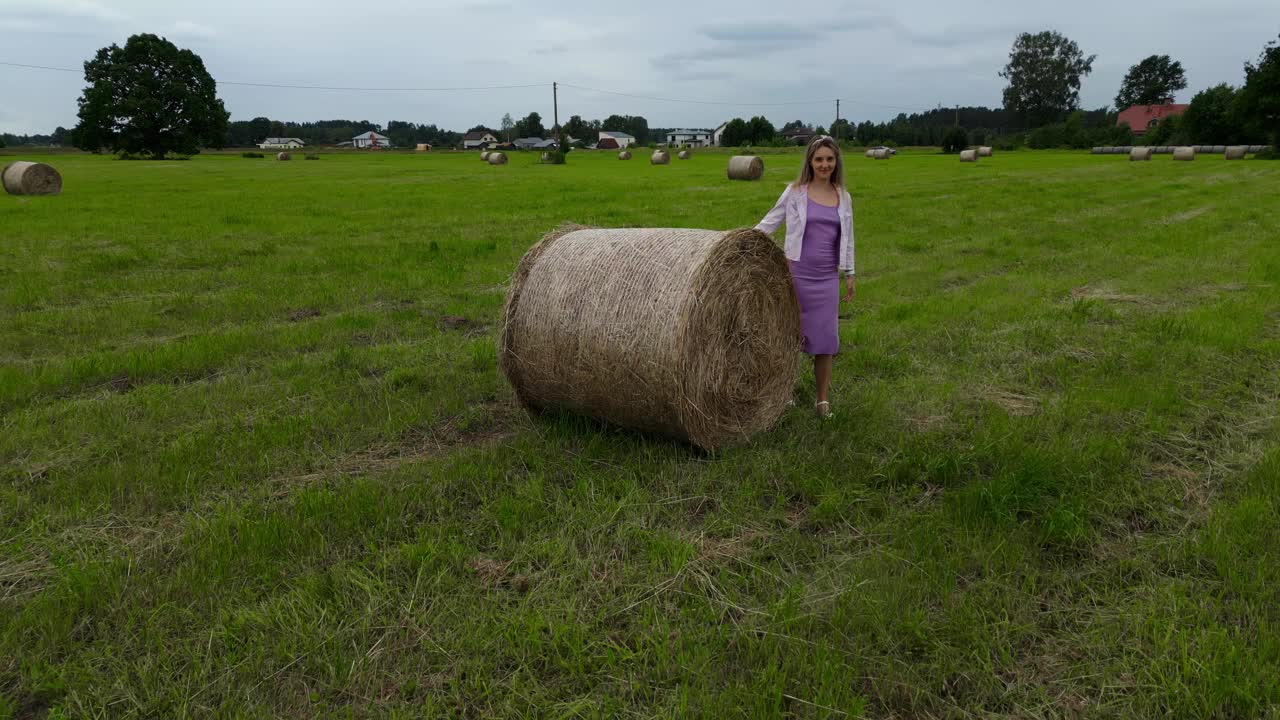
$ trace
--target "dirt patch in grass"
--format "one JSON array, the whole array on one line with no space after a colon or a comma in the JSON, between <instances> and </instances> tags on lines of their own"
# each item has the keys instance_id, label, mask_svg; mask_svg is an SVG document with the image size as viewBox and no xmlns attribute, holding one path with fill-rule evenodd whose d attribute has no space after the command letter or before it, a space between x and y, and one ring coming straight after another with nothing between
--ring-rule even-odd
<instances>
[{"instance_id":1,"label":"dirt patch in grass","mask_svg":"<svg viewBox=\"0 0 1280 720\"><path fill-rule=\"evenodd\" d=\"M437 319L437 326L440 330L449 331L461 331L468 337L473 337L485 334L489 326L482 322L461 316L443 315Z\"/></svg>"},{"instance_id":2,"label":"dirt patch in grass","mask_svg":"<svg viewBox=\"0 0 1280 720\"><path fill-rule=\"evenodd\" d=\"M1097 287L1083 286L1072 289L1070 295L1073 300L1097 300L1101 301L1130 303L1140 305L1149 305L1154 303L1151 299L1142 295L1118 293L1104 287Z\"/></svg>"},{"instance_id":3,"label":"dirt patch in grass","mask_svg":"<svg viewBox=\"0 0 1280 720\"><path fill-rule=\"evenodd\" d=\"M306 307L292 310L288 313L287 317L290 322L297 322L321 316L321 311L315 308Z\"/></svg>"},{"instance_id":4,"label":"dirt patch in grass","mask_svg":"<svg viewBox=\"0 0 1280 720\"><path fill-rule=\"evenodd\" d=\"M1012 417L1023 417L1036 414L1040 409L1040 397L1029 394L1023 394L988 386L979 390L977 396L980 400L994 404L1002 409Z\"/></svg>"},{"instance_id":5,"label":"dirt patch in grass","mask_svg":"<svg viewBox=\"0 0 1280 720\"><path fill-rule=\"evenodd\" d=\"M500 562L486 556L479 555L470 559L467 563L468 567L485 587L492 589L504 589L526 594L531 589L531 580L529 576L524 574L513 574L507 573L512 561Z\"/></svg>"}]
</instances>

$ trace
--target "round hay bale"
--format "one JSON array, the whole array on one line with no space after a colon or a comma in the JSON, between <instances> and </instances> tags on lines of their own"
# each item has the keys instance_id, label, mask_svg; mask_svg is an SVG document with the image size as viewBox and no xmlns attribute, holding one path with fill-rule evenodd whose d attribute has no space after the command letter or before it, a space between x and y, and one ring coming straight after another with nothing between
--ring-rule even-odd
<instances>
[{"instance_id":1,"label":"round hay bale","mask_svg":"<svg viewBox=\"0 0 1280 720\"><path fill-rule=\"evenodd\" d=\"M1150 161L1153 153L1152 147L1135 147L1130 150L1129 157L1130 161Z\"/></svg>"},{"instance_id":2,"label":"round hay bale","mask_svg":"<svg viewBox=\"0 0 1280 720\"><path fill-rule=\"evenodd\" d=\"M1229 146L1225 148L1224 155L1226 160L1235 160L1244 159L1247 150L1247 146Z\"/></svg>"},{"instance_id":3,"label":"round hay bale","mask_svg":"<svg viewBox=\"0 0 1280 720\"><path fill-rule=\"evenodd\" d=\"M991 157L993 154L993 148L989 146L980 146L978 149L978 157Z\"/></svg>"},{"instance_id":4,"label":"round hay bale","mask_svg":"<svg viewBox=\"0 0 1280 720\"><path fill-rule=\"evenodd\" d=\"M686 160L691 158L692 154L690 150L680 150L677 155L678 159Z\"/></svg>"},{"instance_id":5,"label":"round hay bale","mask_svg":"<svg viewBox=\"0 0 1280 720\"><path fill-rule=\"evenodd\" d=\"M618 160L628 160L632 159L632 154L628 151L622 151L618 153Z\"/></svg>"},{"instance_id":6,"label":"round hay bale","mask_svg":"<svg viewBox=\"0 0 1280 720\"><path fill-rule=\"evenodd\" d=\"M507 164L508 160L507 156L503 153L499 152L489 152L487 158L487 162L491 165L503 165Z\"/></svg>"},{"instance_id":7,"label":"round hay bale","mask_svg":"<svg viewBox=\"0 0 1280 720\"><path fill-rule=\"evenodd\" d=\"M480 159L485 162L487 162L491 153L490 151L482 151L480 154Z\"/></svg>"},{"instance_id":8,"label":"round hay bale","mask_svg":"<svg viewBox=\"0 0 1280 720\"><path fill-rule=\"evenodd\" d=\"M429 152L431 148L430 144L424 143L420 143L416 145L416 152Z\"/></svg>"},{"instance_id":9,"label":"round hay bale","mask_svg":"<svg viewBox=\"0 0 1280 720\"><path fill-rule=\"evenodd\" d=\"M866 158L874 158L875 149L867 149L864 154Z\"/></svg>"},{"instance_id":10,"label":"round hay bale","mask_svg":"<svg viewBox=\"0 0 1280 720\"><path fill-rule=\"evenodd\" d=\"M1093 147L1091 150L1091 154L1102 154L1103 152L1103 148L1101 147Z\"/></svg>"},{"instance_id":11,"label":"round hay bale","mask_svg":"<svg viewBox=\"0 0 1280 720\"><path fill-rule=\"evenodd\" d=\"M276 158L279 161L287 161L291 160L291 154L287 152L278 152Z\"/></svg>"},{"instance_id":12,"label":"round hay bale","mask_svg":"<svg viewBox=\"0 0 1280 720\"><path fill-rule=\"evenodd\" d=\"M16 195L59 195L62 188L62 179L57 170L47 164L24 161L16 161L6 166L0 174L0 180L6 192Z\"/></svg>"},{"instance_id":13,"label":"round hay bale","mask_svg":"<svg viewBox=\"0 0 1280 720\"><path fill-rule=\"evenodd\" d=\"M1225 153L1226 149L1226 146L1220 145L1214 145L1212 152L1217 153Z\"/></svg>"},{"instance_id":14,"label":"round hay bale","mask_svg":"<svg viewBox=\"0 0 1280 720\"><path fill-rule=\"evenodd\" d=\"M578 413L626 427L669 435L710 451L744 439L772 425L784 411L796 378L800 345L798 305L786 258L769 236L751 228L726 231L653 228L602 229L566 226L549 233L528 251L517 267L506 299L498 363L522 405L532 411L555 409Z\"/></svg>"},{"instance_id":15,"label":"round hay bale","mask_svg":"<svg viewBox=\"0 0 1280 720\"><path fill-rule=\"evenodd\" d=\"M874 151L873 157L877 160L891 159L892 155L888 149L878 149Z\"/></svg>"},{"instance_id":16,"label":"round hay bale","mask_svg":"<svg viewBox=\"0 0 1280 720\"><path fill-rule=\"evenodd\" d=\"M978 160L977 151L971 149L961 151L960 156L960 162L977 162Z\"/></svg>"},{"instance_id":17,"label":"round hay bale","mask_svg":"<svg viewBox=\"0 0 1280 720\"><path fill-rule=\"evenodd\" d=\"M728 179L752 181L761 179L764 169L764 163L761 157L755 156L732 156L729 161L727 171Z\"/></svg>"},{"instance_id":18,"label":"round hay bale","mask_svg":"<svg viewBox=\"0 0 1280 720\"><path fill-rule=\"evenodd\" d=\"M1263 152L1266 146L1262 145L1250 145L1247 152L1256 154L1257 153Z\"/></svg>"},{"instance_id":19,"label":"round hay bale","mask_svg":"<svg viewBox=\"0 0 1280 720\"><path fill-rule=\"evenodd\" d=\"M670 163L670 157L668 153L662 150L656 150L651 156L651 164L656 165L665 165Z\"/></svg>"},{"instance_id":20,"label":"round hay bale","mask_svg":"<svg viewBox=\"0 0 1280 720\"><path fill-rule=\"evenodd\" d=\"M1174 149L1173 154L1173 159L1176 161L1191 161L1195 159L1196 151L1194 147L1182 146Z\"/></svg>"}]
</instances>

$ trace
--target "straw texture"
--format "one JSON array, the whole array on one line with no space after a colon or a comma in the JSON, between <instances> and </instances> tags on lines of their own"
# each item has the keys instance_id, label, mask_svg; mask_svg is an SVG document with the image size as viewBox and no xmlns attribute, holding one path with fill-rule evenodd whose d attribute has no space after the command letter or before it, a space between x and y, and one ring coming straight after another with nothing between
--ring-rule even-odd
<instances>
[{"instance_id":1,"label":"straw texture","mask_svg":"<svg viewBox=\"0 0 1280 720\"><path fill-rule=\"evenodd\" d=\"M1129 157L1130 161L1150 161L1153 153L1153 148L1149 147L1134 147L1130 150Z\"/></svg>"},{"instance_id":2,"label":"straw texture","mask_svg":"<svg viewBox=\"0 0 1280 720\"><path fill-rule=\"evenodd\" d=\"M660 150L656 150L651 156L651 164L658 165L662 165L669 164L670 160L670 156L667 152Z\"/></svg>"},{"instance_id":3,"label":"straw texture","mask_svg":"<svg viewBox=\"0 0 1280 720\"><path fill-rule=\"evenodd\" d=\"M1247 151L1247 146L1229 146L1225 148L1225 159L1230 160L1235 160L1244 159Z\"/></svg>"},{"instance_id":4,"label":"straw texture","mask_svg":"<svg viewBox=\"0 0 1280 720\"><path fill-rule=\"evenodd\" d=\"M578 413L626 427L668 435L710 450L740 441L771 426L783 412L794 385L799 358L800 330L797 300L785 257L769 236L753 229L725 231L656 228L600 229L569 225L551 232L529 250L518 265L507 296L498 362L522 405L531 410L558 409Z\"/></svg>"},{"instance_id":5,"label":"straw texture","mask_svg":"<svg viewBox=\"0 0 1280 720\"><path fill-rule=\"evenodd\" d=\"M727 173L728 179L752 181L761 179L764 171L764 163L761 157L755 156L734 156L729 159Z\"/></svg>"},{"instance_id":6,"label":"straw texture","mask_svg":"<svg viewBox=\"0 0 1280 720\"><path fill-rule=\"evenodd\" d=\"M628 151L622 151L618 153L618 160L628 160L632 159L632 154Z\"/></svg>"},{"instance_id":7,"label":"straw texture","mask_svg":"<svg viewBox=\"0 0 1280 720\"><path fill-rule=\"evenodd\" d=\"M492 154L488 150L480 152L480 160L487 162L490 154Z\"/></svg>"},{"instance_id":8,"label":"straw texture","mask_svg":"<svg viewBox=\"0 0 1280 720\"><path fill-rule=\"evenodd\" d=\"M963 150L960 154L960 162L977 162L978 158L976 150Z\"/></svg>"},{"instance_id":9,"label":"straw texture","mask_svg":"<svg viewBox=\"0 0 1280 720\"><path fill-rule=\"evenodd\" d=\"M989 146L979 146L977 153L979 157L991 157L993 154L993 148Z\"/></svg>"},{"instance_id":10,"label":"straw texture","mask_svg":"<svg viewBox=\"0 0 1280 720\"><path fill-rule=\"evenodd\" d=\"M416 152L427 152L431 150L431 145L424 143L420 143L416 145Z\"/></svg>"},{"instance_id":11,"label":"straw texture","mask_svg":"<svg viewBox=\"0 0 1280 720\"><path fill-rule=\"evenodd\" d=\"M888 149L882 149L874 150L873 158L879 160L889 159L893 156Z\"/></svg>"},{"instance_id":12,"label":"straw texture","mask_svg":"<svg viewBox=\"0 0 1280 720\"><path fill-rule=\"evenodd\" d=\"M291 154L287 152L279 152L275 158L279 161L287 161L291 160Z\"/></svg>"},{"instance_id":13,"label":"straw texture","mask_svg":"<svg viewBox=\"0 0 1280 720\"><path fill-rule=\"evenodd\" d=\"M680 150L677 155L678 158L684 160L690 159L692 155L689 150Z\"/></svg>"},{"instance_id":14,"label":"straw texture","mask_svg":"<svg viewBox=\"0 0 1280 720\"><path fill-rule=\"evenodd\" d=\"M1177 147L1173 152L1173 159L1179 161L1191 161L1195 159L1196 152L1194 147L1187 147Z\"/></svg>"},{"instance_id":15,"label":"straw texture","mask_svg":"<svg viewBox=\"0 0 1280 720\"><path fill-rule=\"evenodd\" d=\"M486 159L490 165L503 165L507 164L508 160L507 156L503 153L499 152L489 152Z\"/></svg>"},{"instance_id":16,"label":"straw texture","mask_svg":"<svg viewBox=\"0 0 1280 720\"><path fill-rule=\"evenodd\" d=\"M54 168L46 164L23 161L17 161L6 166L0 176L5 192L16 195L53 195L60 194L62 186L61 176Z\"/></svg>"},{"instance_id":17,"label":"straw texture","mask_svg":"<svg viewBox=\"0 0 1280 720\"><path fill-rule=\"evenodd\" d=\"M866 158L874 158L875 152L877 152L873 149L867 149L864 154Z\"/></svg>"}]
</instances>

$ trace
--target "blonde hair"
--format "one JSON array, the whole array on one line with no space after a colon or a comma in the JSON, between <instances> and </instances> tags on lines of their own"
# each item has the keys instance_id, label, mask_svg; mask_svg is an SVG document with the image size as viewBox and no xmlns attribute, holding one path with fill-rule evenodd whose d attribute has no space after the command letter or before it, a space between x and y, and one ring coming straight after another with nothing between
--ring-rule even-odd
<instances>
[{"instance_id":1,"label":"blonde hair","mask_svg":"<svg viewBox=\"0 0 1280 720\"><path fill-rule=\"evenodd\" d=\"M831 176L831 183L837 187L843 187L843 162L841 152L835 140L830 135L819 135L812 140L807 147L803 166L794 187L806 186L813 181L814 177L812 166L812 161L818 149L825 147L830 148L835 154L835 168Z\"/></svg>"}]
</instances>

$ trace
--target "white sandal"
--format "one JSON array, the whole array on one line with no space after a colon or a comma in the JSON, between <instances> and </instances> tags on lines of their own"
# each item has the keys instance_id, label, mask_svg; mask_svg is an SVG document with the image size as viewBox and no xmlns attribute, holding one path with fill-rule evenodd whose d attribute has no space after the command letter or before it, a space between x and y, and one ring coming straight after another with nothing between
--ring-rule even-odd
<instances>
[{"instance_id":1,"label":"white sandal","mask_svg":"<svg viewBox=\"0 0 1280 720\"><path fill-rule=\"evenodd\" d=\"M823 401L815 403L815 411L819 418L825 419L829 419L833 417L833 414L830 409L830 405L829 401ZM823 406L827 406L824 412Z\"/></svg>"}]
</instances>

